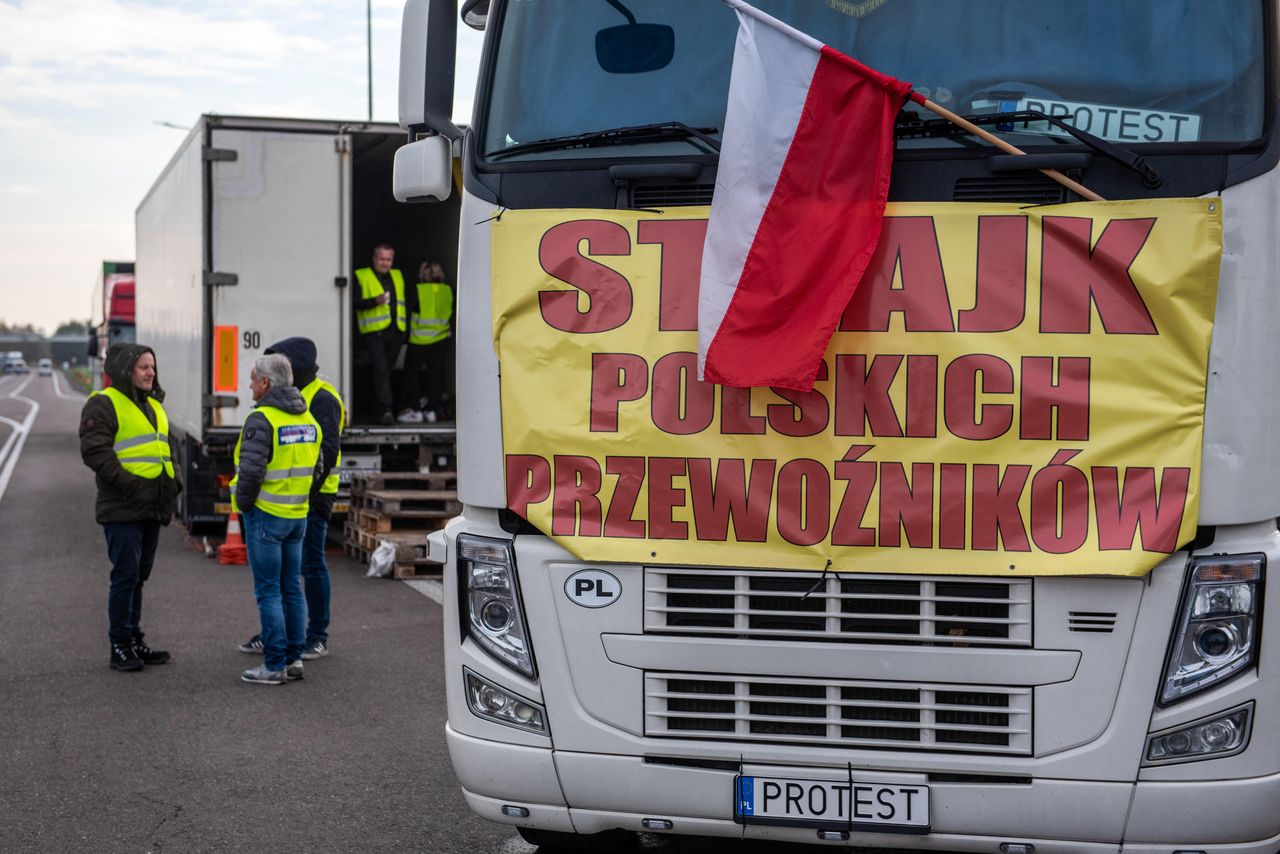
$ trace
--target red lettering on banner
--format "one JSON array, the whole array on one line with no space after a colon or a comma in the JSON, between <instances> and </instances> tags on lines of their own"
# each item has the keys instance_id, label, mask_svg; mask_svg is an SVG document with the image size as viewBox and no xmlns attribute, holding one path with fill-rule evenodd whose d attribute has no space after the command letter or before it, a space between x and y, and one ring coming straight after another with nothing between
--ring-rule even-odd
<instances>
[{"instance_id":1,"label":"red lettering on banner","mask_svg":"<svg viewBox=\"0 0 1280 854\"><path fill-rule=\"evenodd\" d=\"M1037 547L1050 554L1066 554L1076 551L1085 543L1088 534L1089 488L1086 475L1079 469L1066 463L1079 454L1080 450L1061 450L1055 454L1049 465L1037 471L1032 479L1031 520L1031 537Z\"/></svg>"},{"instance_id":2,"label":"red lettering on banner","mask_svg":"<svg viewBox=\"0 0 1280 854\"><path fill-rule=\"evenodd\" d=\"M591 457L581 456L557 455L555 459L555 481L552 510L552 534L559 536L601 536L601 503L598 497L601 485L601 470L598 462Z\"/></svg>"},{"instance_id":3,"label":"red lettering on banner","mask_svg":"<svg viewBox=\"0 0 1280 854\"><path fill-rule=\"evenodd\" d=\"M721 386L721 412L720 419L721 433L725 435L763 435L766 429L766 416L751 414L752 389L727 386Z\"/></svg>"},{"instance_id":4,"label":"red lettering on banner","mask_svg":"<svg viewBox=\"0 0 1280 854\"><path fill-rule=\"evenodd\" d=\"M677 435L690 435L707 429L714 418L715 402L715 385L697 380L697 354L688 352L672 352L659 359L653 370L651 407L653 424L663 431Z\"/></svg>"},{"instance_id":5,"label":"red lettering on banner","mask_svg":"<svg viewBox=\"0 0 1280 854\"><path fill-rule=\"evenodd\" d=\"M1015 329L1025 318L1028 220L1021 216L985 216L978 218L978 237L975 304L973 308L959 311L959 332L1002 332Z\"/></svg>"},{"instance_id":6,"label":"red lettering on banner","mask_svg":"<svg viewBox=\"0 0 1280 854\"><path fill-rule=\"evenodd\" d=\"M648 366L644 359L638 355L622 353L593 353L592 358L590 412L590 431L595 432L618 432L618 405L625 401L634 401L644 396L648 389Z\"/></svg>"},{"instance_id":7,"label":"red lettering on banner","mask_svg":"<svg viewBox=\"0 0 1280 854\"><path fill-rule=\"evenodd\" d=\"M625 227L617 223L595 220L580 220L563 223L550 228L543 236L539 248L539 260L544 271L579 290L546 290L539 292L539 304L543 320L552 328L569 333L599 333L620 327L629 319L632 309L632 290L629 282L620 273L582 255L578 246L585 240L588 252L595 255L630 255L630 234ZM588 308L584 311L579 308L579 291L588 295Z\"/></svg>"},{"instance_id":8,"label":"red lettering on banner","mask_svg":"<svg viewBox=\"0 0 1280 854\"><path fill-rule=\"evenodd\" d=\"M1031 550L1019 503L1031 470L1028 465L1010 465L1005 467L1004 475L1000 476L1000 466L993 464L975 464L973 468L973 480L971 509L972 519L971 547L975 550L990 551L1000 550L1026 552Z\"/></svg>"},{"instance_id":9,"label":"red lettering on banner","mask_svg":"<svg viewBox=\"0 0 1280 854\"><path fill-rule=\"evenodd\" d=\"M707 219L695 220L644 220L637 224L637 244L659 244L661 248L659 319L659 331L697 331L699 283L703 248L707 227Z\"/></svg>"},{"instance_id":10,"label":"red lettering on banner","mask_svg":"<svg viewBox=\"0 0 1280 854\"><path fill-rule=\"evenodd\" d=\"M887 331L892 313L901 311L906 331L912 332L954 331L951 308L933 219L929 217L885 217L878 247L863 280L855 290L838 329L842 331ZM901 288L893 288L895 272L901 270Z\"/></svg>"},{"instance_id":11,"label":"red lettering on banner","mask_svg":"<svg viewBox=\"0 0 1280 854\"><path fill-rule=\"evenodd\" d=\"M606 457L606 473L618 476L604 525L604 537L645 538L645 524L643 520L635 520L633 516L639 493L645 481L645 459L641 457Z\"/></svg>"},{"instance_id":12,"label":"red lettering on banner","mask_svg":"<svg viewBox=\"0 0 1280 854\"><path fill-rule=\"evenodd\" d=\"M906 411L906 436L914 438L935 438L937 430L938 402L937 390L938 380L938 357L930 355L913 355L907 357Z\"/></svg>"},{"instance_id":13,"label":"red lettering on banner","mask_svg":"<svg viewBox=\"0 0 1280 854\"><path fill-rule=\"evenodd\" d=\"M857 460L874 446L850 446L843 459L835 463L835 478L846 482L845 491L839 506L831 533L832 544L838 546L875 546L875 528L861 526L877 479L877 464L870 461Z\"/></svg>"},{"instance_id":14,"label":"red lettering on banner","mask_svg":"<svg viewBox=\"0 0 1280 854\"><path fill-rule=\"evenodd\" d=\"M900 546L900 535L904 530L909 546L913 548L931 548L933 540L933 465L928 463L912 463L911 482L907 481L904 466L896 462L882 462L880 470L879 545L894 547Z\"/></svg>"},{"instance_id":15,"label":"red lettering on banner","mask_svg":"<svg viewBox=\"0 0 1280 854\"><path fill-rule=\"evenodd\" d=\"M780 535L790 543L801 546L815 545L827 537L830 525L830 480L827 468L814 459L792 459L779 470L777 490L777 526Z\"/></svg>"},{"instance_id":16,"label":"red lettering on banner","mask_svg":"<svg viewBox=\"0 0 1280 854\"><path fill-rule=\"evenodd\" d=\"M939 480L939 547L943 549L963 550L966 544L967 480L967 466L963 464L944 463L940 465Z\"/></svg>"},{"instance_id":17,"label":"red lettering on banner","mask_svg":"<svg viewBox=\"0 0 1280 854\"><path fill-rule=\"evenodd\" d=\"M829 407L826 397L817 391L802 392L781 388L773 388L774 393L783 399L788 401L790 405L778 404L771 404L766 407L768 422L774 431L782 435L796 437L811 436L825 431L829 422ZM825 360L819 367L816 377L816 381L824 381L829 377Z\"/></svg>"},{"instance_id":18,"label":"red lettering on banner","mask_svg":"<svg viewBox=\"0 0 1280 854\"><path fill-rule=\"evenodd\" d=\"M1085 357L1023 357L1021 367L1020 396L1020 439L1030 439L1084 441L1089 440L1090 359ZM1053 381L1054 365L1057 361L1057 383ZM1057 415L1057 431L1052 430L1055 411Z\"/></svg>"},{"instance_id":19,"label":"red lettering on banner","mask_svg":"<svg viewBox=\"0 0 1280 854\"><path fill-rule=\"evenodd\" d=\"M978 376L981 375L981 394L1012 394L1014 386L1013 368L1001 359L990 355L975 354L959 357L948 366L945 375L944 417L948 430L957 437L974 440L989 440L1002 435L1010 429L1013 417L1013 406L1008 404L978 404Z\"/></svg>"},{"instance_id":20,"label":"red lettering on banner","mask_svg":"<svg viewBox=\"0 0 1280 854\"><path fill-rule=\"evenodd\" d=\"M750 480L747 484L744 459L722 459L717 462L714 482L711 473L711 459L697 458L688 460L689 474L689 491L697 540L728 541L728 527L732 519L736 542L765 542L773 493L773 483L776 461L761 459L752 460Z\"/></svg>"},{"instance_id":21,"label":"red lettering on banner","mask_svg":"<svg viewBox=\"0 0 1280 854\"><path fill-rule=\"evenodd\" d=\"M506 487L508 508L524 519L528 519L528 505L543 502L549 497L551 488L551 467L548 460L538 455L511 454L506 457Z\"/></svg>"},{"instance_id":22,"label":"red lettering on banner","mask_svg":"<svg viewBox=\"0 0 1280 854\"><path fill-rule=\"evenodd\" d=\"M1123 498L1119 491L1117 467L1093 467L1091 471L1098 528L1100 550L1127 550L1132 548L1135 533L1140 525L1142 549L1150 552L1171 553L1179 546L1177 539L1185 507L1190 476L1189 468L1166 468L1162 470L1159 498L1156 494L1154 469L1150 467L1131 467L1125 470Z\"/></svg>"},{"instance_id":23,"label":"red lettering on banner","mask_svg":"<svg viewBox=\"0 0 1280 854\"><path fill-rule=\"evenodd\" d=\"M868 425L874 437L901 437L903 433L901 424L890 395L890 389L904 356L883 354L873 357L869 370L865 354L836 355L835 380L836 414L835 434L839 436L863 436Z\"/></svg>"},{"instance_id":24,"label":"red lettering on banner","mask_svg":"<svg viewBox=\"0 0 1280 854\"><path fill-rule=\"evenodd\" d=\"M1096 307L1105 332L1109 334L1158 334L1153 320L1129 272L1155 224L1155 219L1112 220L1104 229L1096 244L1091 247L1093 221L1087 218L1045 217L1043 224L1040 331L1048 333L1089 333L1091 326L1091 304Z\"/></svg>"},{"instance_id":25,"label":"red lettering on banner","mask_svg":"<svg viewBox=\"0 0 1280 854\"><path fill-rule=\"evenodd\" d=\"M684 476L687 468L685 458L661 457L651 457L649 461L648 496L650 537L654 539L687 539L687 523L673 519L673 508L686 505L685 491L672 484L673 478Z\"/></svg>"}]
</instances>

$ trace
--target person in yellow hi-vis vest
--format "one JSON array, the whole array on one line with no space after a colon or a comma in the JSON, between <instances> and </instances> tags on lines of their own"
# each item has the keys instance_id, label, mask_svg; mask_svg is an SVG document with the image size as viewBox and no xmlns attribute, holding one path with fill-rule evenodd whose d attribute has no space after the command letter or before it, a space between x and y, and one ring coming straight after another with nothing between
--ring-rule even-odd
<instances>
[{"instance_id":1,"label":"person in yellow hi-vis vest","mask_svg":"<svg viewBox=\"0 0 1280 854\"><path fill-rule=\"evenodd\" d=\"M431 261L421 264L418 281L409 298L409 344L405 361L403 398L421 406L422 421L435 422L441 410L453 364L453 356L451 335L454 299L453 290L445 281L444 270L438 262ZM426 374L426 397L420 397L419 375L424 366Z\"/></svg>"},{"instance_id":2,"label":"person in yellow hi-vis vest","mask_svg":"<svg viewBox=\"0 0 1280 854\"><path fill-rule=\"evenodd\" d=\"M274 343L265 350L265 354L280 353L288 358L292 369L293 381L322 431L320 468L309 498L306 532L302 547L301 574L307 609L307 626L305 643L301 656L304 661L321 658L329 654L330 582L325 551L328 528L339 485L338 468L341 462L341 437L345 423L345 409L340 391L318 375L317 349L313 340L303 337L290 337ZM261 633L238 645L239 650L249 654L260 654L264 651Z\"/></svg>"},{"instance_id":3,"label":"person in yellow hi-vis vest","mask_svg":"<svg viewBox=\"0 0 1280 854\"><path fill-rule=\"evenodd\" d=\"M96 521L103 527L112 566L108 599L110 667L129 673L170 661L170 653L147 646L140 624L144 584L150 577L157 550L160 528L171 521L181 487L173 466L174 453L157 372L155 353L148 347L130 343L110 346L103 365L112 385L90 396L82 409L79 433L82 460L94 473L97 486Z\"/></svg>"},{"instance_id":4,"label":"person in yellow hi-vis vest","mask_svg":"<svg viewBox=\"0 0 1280 854\"><path fill-rule=\"evenodd\" d=\"M301 579L301 561L311 489L317 476L321 450L321 430L294 383L289 359L281 354L259 356L250 375L250 390L257 405L246 419L234 452L236 473L232 481L232 508L241 514L249 563L252 571L262 639L263 664L242 673L241 680L255 684L278 685L304 676L302 660L307 614Z\"/></svg>"},{"instance_id":5,"label":"person in yellow hi-vis vest","mask_svg":"<svg viewBox=\"0 0 1280 854\"><path fill-rule=\"evenodd\" d=\"M355 270L355 286L353 290L353 306L359 335L370 357L374 390L382 424L392 424L395 420L391 375L404 342L407 328L407 312L405 284L401 271L393 267L395 251L389 244L381 243L374 248L371 266ZM417 401L406 401L403 405L410 408Z\"/></svg>"}]
</instances>

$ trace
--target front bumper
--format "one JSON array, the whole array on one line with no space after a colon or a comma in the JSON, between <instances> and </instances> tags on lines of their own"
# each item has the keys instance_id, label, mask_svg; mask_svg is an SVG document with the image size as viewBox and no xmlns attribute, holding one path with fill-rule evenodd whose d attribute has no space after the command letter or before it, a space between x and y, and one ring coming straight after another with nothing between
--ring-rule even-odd
<instances>
[{"instance_id":1,"label":"front bumper","mask_svg":"<svg viewBox=\"0 0 1280 854\"><path fill-rule=\"evenodd\" d=\"M933 830L926 836L855 832L844 845L997 854L1003 842L1032 843L1037 854L1088 854L1092 852L1167 854L1187 849L1212 854L1272 854L1280 848L1280 775L1209 783L1136 783L1036 780L1028 784L954 783L928 782L924 776L871 770L868 779L907 781L930 785ZM643 818L671 820L675 834L819 843L814 829L737 825L733 820L732 786L735 772L649 763L638 757L566 752L474 738L447 727L446 734L453 765L470 808L491 821L564 832L591 833L616 828L643 832ZM530 815L518 818L502 814L503 805L525 807ZM778 769L781 775L806 776L805 769ZM628 803L643 804L646 812L625 812Z\"/></svg>"}]
</instances>

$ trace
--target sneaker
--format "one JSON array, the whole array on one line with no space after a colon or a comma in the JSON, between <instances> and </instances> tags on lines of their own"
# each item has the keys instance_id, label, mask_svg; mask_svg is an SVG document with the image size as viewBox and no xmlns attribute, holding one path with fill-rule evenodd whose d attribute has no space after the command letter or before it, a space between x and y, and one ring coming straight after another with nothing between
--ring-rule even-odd
<instances>
[{"instance_id":1,"label":"sneaker","mask_svg":"<svg viewBox=\"0 0 1280 854\"><path fill-rule=\"evenodd\" d=\"M306 645L301 654L301 658L305 660L312 660L321 658L327 656L329 652L326 641L315 641Z\"/></svg>"},{"instance_id":2,"label":"sneaker","mask_svg":"<svg viewBox=\"0 0 1280 854\"><path fill-rule=\"evenodd\" d=\"M396 417L396 421L402 423L422 423L424 419L423 414L417 410L413 409L405 409Z\"/></svg>"},{"instance_id":3,"label":"sneaker","mask_svg":"<svg viewBox=\"0 0 1280 854\"><path fill-rule=\"evenodd\" d=\"M135 672L143 669L144 661L135 653L133 644L128 643L112 643L109 662L111 668L125 672Z\"/></svg>"},{"instance_id":4,"label":"sneaker","mask_svg":"<svg viewBox=\"0 0 1280 854\"><path fill-rule=\"evenodd\" d=\"M288 664L285 671L286 675L286 681L295 681L305 679L304 670L304 666L302 660L297 660Z\"/></svg>"},{"instance_id":5,"label":"sneaker","mask_svg":"<svg viewBox=\"0 0 1280 854\"><path fill-rule=\"evenodd\" d=\"M162 650L156 650L149 647L140 639L135 639L133 643L133 650L136 656L146 665L156 665L165 663L171 661L171 656L169 652Z\"/></svg>"},{"instance_id":6,"label":"sneaker","mask_svg":"<svg viewBox=\"0 0 1280 854\"><path fill-rule=\"evenodd\" d=\"M286 670L269 670L264 664L242 672L241 677L242 681L253 684L276 685L283 685L287 680Z\"/></svg>"},{"instance_id":7,"label":"sneaker","mask_svg":"<svg viewBox=\"0 0 1280 854\"><path fill-rule=\"evenodd\" d=\"M393 414L390 410L382 412L381 419L381 425L392 425L395 419Z\"/></svg>"},{"instance_id":8,"label":"sneaker","mask_svg":"<svg viewBox=\"0 0 1280 854\"><path fill-rule=\"evenodd\" d=\"M424 421L428 423L436 423L438 419L437 413L434 410L428 409L422 412Z\"/></svg>"},{"instance_id":9,"label":"sneaker","mask_svg":"<svg viewBox=\"0 0 1280 854\"><path fill-rule=\"evenodd\" d=\"M261 655L265 649L261 635L257 634L245 642L240 644L238 648L241 652L249 654Z\"/></svg>"}]
</instances>

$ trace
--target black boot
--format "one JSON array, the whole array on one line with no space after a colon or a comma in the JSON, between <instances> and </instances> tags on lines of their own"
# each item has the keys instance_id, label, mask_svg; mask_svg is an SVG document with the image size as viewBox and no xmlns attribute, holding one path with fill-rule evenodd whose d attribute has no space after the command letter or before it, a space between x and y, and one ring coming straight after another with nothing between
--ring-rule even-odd
<instances>
[{"instance_id":1,"label":"black boot","mask_svg":"<svg viewBox=\"0 0 1280 854\"><path fill-rule=\"evenodd\" d=\"M137 655L132 644L124 643L113 643L111 647L110 660L110 666L114 669L126 672L132 672L142 670L145 662Z\"/></svg>"},{"instance_id":2,"label":"black boot","mask_svg":"<svg viewBox=\"0 0 1280 854\"><path fill-rule=\"evenodd\" d=\"M169 652L162 650L153 650L140 638L134 640L132 647L135 654L145 665L156 665L165 663L169 661L171 657Z\"/></svg>"}]
</instances>

